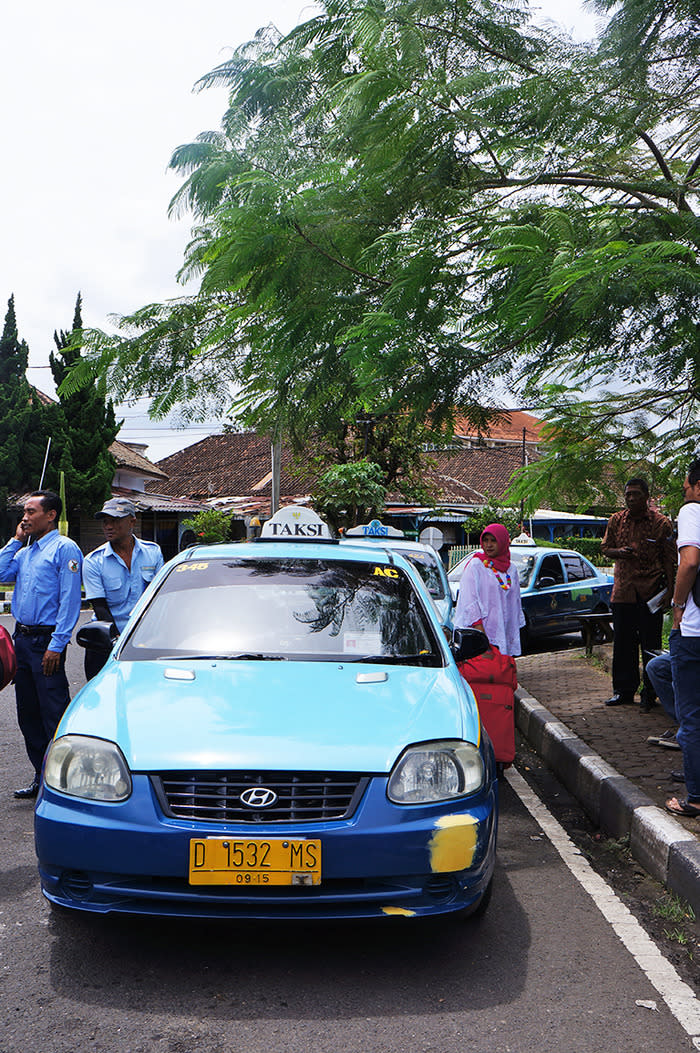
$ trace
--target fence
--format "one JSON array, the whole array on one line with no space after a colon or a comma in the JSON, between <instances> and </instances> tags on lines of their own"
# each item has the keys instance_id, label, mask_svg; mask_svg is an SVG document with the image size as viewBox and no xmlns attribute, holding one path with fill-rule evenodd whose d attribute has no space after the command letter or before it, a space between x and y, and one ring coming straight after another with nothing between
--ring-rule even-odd
<instances>
[{"instance_id":1,"label":"fence","mask_svg":"<svg viewBox=\"0 0 700 1053\"><path fill-rule=\"evenodd\" d=\"M479 549L479 545L465 545L461 546L453 546L449 549L448 558L448 570L450 570L462 559L469 554Z\"/></svg>"}]
</instances>

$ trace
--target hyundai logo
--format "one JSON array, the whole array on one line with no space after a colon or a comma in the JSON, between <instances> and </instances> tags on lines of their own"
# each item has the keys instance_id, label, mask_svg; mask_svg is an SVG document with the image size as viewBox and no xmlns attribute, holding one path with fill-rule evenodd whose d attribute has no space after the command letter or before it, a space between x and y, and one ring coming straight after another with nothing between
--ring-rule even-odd
<instances>
[{"instance_id":1,"label":"hyundai logo","mask_svg":"<svg viewBox=\"0 0 700 1053\"><path fill-rule=\"evenodd\" d=\"M240 799L247 807L259 809L269 807L277 801L277 795L273 790L263 787L255 787L247 788L240 796Z\"/></svg>"}]
</instances>

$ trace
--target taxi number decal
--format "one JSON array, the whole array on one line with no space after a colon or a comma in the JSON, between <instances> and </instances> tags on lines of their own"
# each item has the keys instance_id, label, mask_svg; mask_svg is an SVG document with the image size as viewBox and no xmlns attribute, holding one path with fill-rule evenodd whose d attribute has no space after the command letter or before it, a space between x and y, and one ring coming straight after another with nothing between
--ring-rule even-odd
<instances>
[{"instance_id":1,"label":"taxi number decal","mask_svg":"<svg viewBox=\"0 0 700 1053\"><path fill-rule=\"evenodd\" d=\"M395 568L378 566L374 568L373 576L383 576L393 578L398 578L399 576L398 572Z\"/></svg>"},{"instance_id":2,"label":"taxi number decal","mask_svg":"<svg viewBox=\"0 0 700 1053\"><path fill-rule=\"evenodd\" d=\"M175 572L198 571L204 570L208 568L208 562L200 562L198 563L189 563L180 565L175 568Z\"/></svg>"}]
</instances>

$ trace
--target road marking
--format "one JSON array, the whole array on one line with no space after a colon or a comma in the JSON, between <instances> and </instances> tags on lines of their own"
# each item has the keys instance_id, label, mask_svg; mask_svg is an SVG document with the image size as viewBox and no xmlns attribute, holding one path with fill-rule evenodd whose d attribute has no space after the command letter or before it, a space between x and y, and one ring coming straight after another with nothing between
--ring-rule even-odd
<instances>
[{"instance_id":1,"label":"road marking","mask_svg":"<svg viewBox=\"0 0 700 1053\"><path fill-rule=\"evenodd\" d=\"M611 888L594 870L560 825L526 781L513 767L504 772L507 781L551 842L569 869L585 890L663 999L672 1014L690 1037L695 1048L700 1050L700 1004L693 991L681 978L640 924Z\"/></svg>"}]
</instances>

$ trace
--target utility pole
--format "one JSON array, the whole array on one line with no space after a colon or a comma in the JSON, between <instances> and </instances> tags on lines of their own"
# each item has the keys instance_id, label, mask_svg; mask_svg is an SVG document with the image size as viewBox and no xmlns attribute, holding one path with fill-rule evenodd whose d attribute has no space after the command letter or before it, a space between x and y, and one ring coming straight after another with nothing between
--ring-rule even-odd
<instances>
[{"instance_id":1,"label":"utility pole","mask_svg":"<svg viewBox=\"0 0 700 1053\"><path fill-rule=\"evenodd\" d=\"M272 475L271 486L271 514L273 515L278 511L280 502L280 486L281 464L281 441L277 438L272 441L271 452Z\"/></svg>"},{"instance_id":2,"label":"utility pole","mask_svg":"<svg viewBox=\"0 0 700 1053\"><path fill-rule=\"evenodd\" d=\"M522 467L525 467L526 463L526 428L523 426L522 435ZM524 499L521 499L520 530L524 532Z\"/></svg>"}]
</instances>

